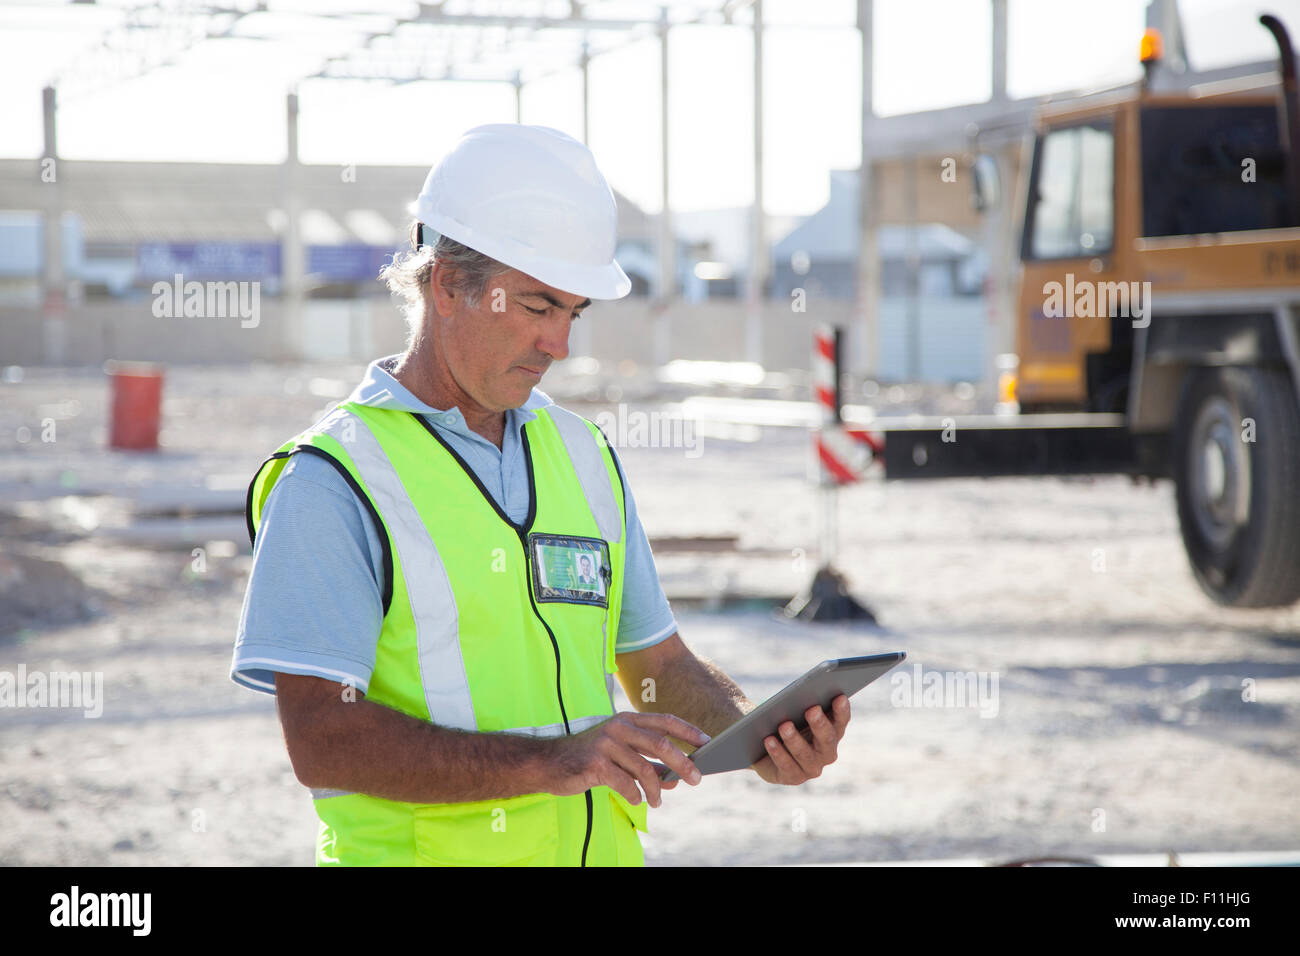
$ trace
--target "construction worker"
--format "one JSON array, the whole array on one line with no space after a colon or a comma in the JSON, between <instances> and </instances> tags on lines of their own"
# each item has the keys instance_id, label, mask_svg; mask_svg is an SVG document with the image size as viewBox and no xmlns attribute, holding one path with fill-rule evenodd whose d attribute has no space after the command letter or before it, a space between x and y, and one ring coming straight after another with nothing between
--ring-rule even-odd
<instances>
[{"instance_id":1,"label":"construction worker","mask_svg":"<svg viewBox=\"0 0 1300 956\"><path fill-rule=\"evenodd\" d=\"M405 353L375 361L347 400L268 458L249 487L248 524L255 551L230 676L244 686L274 694L296 778L310 788L319 820L317 864L641 865L648 806L659 807L667 767L694 785L701 777L686 755L754 707L727 675L686 648L669 609L618 458L596 425L554 404L536 385L550 365L567 357L570 327L591 300L625 296L631 284L614 258L617 218L615 198L587 148L561 131L539 126L492 124L471 129L430 173L414 206L413 250L396 258L380 275L407 300L411 335ZM850 713L842 696L828 713L813 707L806 737L787 722L754 770L773 784L802 784L833 762ZM614 674L639 712L614 712ZM603 588L578 583L574 569L600 575Z\"/></svg>"}]
</instances>

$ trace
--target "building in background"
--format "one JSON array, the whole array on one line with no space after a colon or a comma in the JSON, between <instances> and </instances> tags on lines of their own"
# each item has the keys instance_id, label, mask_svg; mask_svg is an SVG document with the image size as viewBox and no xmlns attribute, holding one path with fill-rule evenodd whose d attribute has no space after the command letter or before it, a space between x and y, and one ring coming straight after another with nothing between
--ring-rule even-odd
<instances>
[{"instance_id":1,"label":"building in background","mask_svg":"<svg viewBox=\"0 0 1300 956\"><path fill-rule=\"evenodd\" d=\"M60 165L64 234L62 245L70 308L87 318L96 302L115 309L97 325L87 325L83 334L100 336L106 355L134 340L124 326L146 322L154 284L174 280L257 281L272 311L280 297L285 226L283 166L271 164L203 164L64 160ZM356 357L401 338L403 325L376 273L393 254L409 247L407 204L428 171L419 166L300 166L301 232L306 264L305 310L299 338L258 345L255 355L320 359ZM907 353L909 315L919 314L919 375L930 380L978 379L984 358L983 254L970 237L946 225L927 223L915 227L918 296L908 298L910 227L881 226L882 281L879 331L880 379L904 379L913 364ZM796 287L806 289L810 310L820 301L852 302L856 249L856 171L834 171L827 206L808 217L769 217L767 234L775 238L767 295L785 300ZM0 306L5 307L0 343L30 339L39 316L44 249L37 160L0 160ZM680 303L741 306L747 286L752 206L674 213L674 271ZM616 256L632 282L631 299L648 300L656 286L658 218L616 193L621 231ZM179 361L230 358L216 340L201 349L181 336L179 352L155 338L148 354ZM7 350L35 362L31 348Z\"/></svg>"},{"instance_id":2,"label":"building in background","mask_svg":"<svg viewBox=\"0 0 1300 956\"><path fill-rule=\"evenodd\" d=\"M879 227L880 280L878 377L885 380L906 380L919 370L919 378L931 381L979 380L987 362L987 310L983 295L989 256L975 238L942 223L929 222L912 225L885 224ZM829 199L824 207L805 219L773 244L771 296L790 299L796 289L804 289L809 310L821 299L854 301L858 251L858 171L838 169L831 174ZM919 347L919 356L908 356L910 342ZM909 324L914 321L920 325L915 336L909 335Z\"/></svg>"}]
</instances>

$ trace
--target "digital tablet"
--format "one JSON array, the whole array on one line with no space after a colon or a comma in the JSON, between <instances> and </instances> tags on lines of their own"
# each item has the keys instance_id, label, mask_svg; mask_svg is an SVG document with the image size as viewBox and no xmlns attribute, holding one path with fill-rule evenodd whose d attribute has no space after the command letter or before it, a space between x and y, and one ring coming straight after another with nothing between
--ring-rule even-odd
<instances>
[{"instance_id":1,"label":"digital tablet","mask_svg":"<svg viewBox=\"0 0 1300 956\"><path fill-rule=\"evenodd\" d=\"M712 774L748 768L768 754L763 741L769 736L779 736L778 727L787 720L792 721L800 733L808 727L803 713L817 704L829 713L832 700L842 694L851 696L904 660L904 651L885 654L823 661L757 707L739 721L694 751L690 757L702 774ZM680 779L674 771L668 770L661 778L665 781Z\"/></svg>"}]
</instances>

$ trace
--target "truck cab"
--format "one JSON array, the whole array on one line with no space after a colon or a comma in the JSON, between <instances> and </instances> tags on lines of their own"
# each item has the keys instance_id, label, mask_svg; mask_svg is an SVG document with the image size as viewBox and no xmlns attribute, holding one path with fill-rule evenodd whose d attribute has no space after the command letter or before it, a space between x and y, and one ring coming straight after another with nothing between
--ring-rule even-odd
<instances>
[{"instance_id":1,"label":"truck cab","mask_svg":"<svg viewBox=\"0 0 1300 956\"><path fill-rule=\"evenodd\" d=\"M1019 414L952 423L963 437L951 442L934 422L880 423L886 478L1123 473L1175 481L1180 531L1192 571L1206 594L1223 605L1246 607L1282 606L1300 599L1300 154L1300 97L1291 42L1280 21L1260 17L1279 44L1281 81L1235 82L1177 94L1152 92L1147 83L1047 108L1037 117L1021 207L1016 369L998 385L1004 404ZM1148 80L1159 62L1159 38L1148 34L1141 44Z\"/></svg>"},{"instance_id":2,"label":"truck cab","mask_svg":"<svg viewBox=\"0 0 1300 956\"><path fill-rule=\"evenodd\" d=\"M1243 607L1288 604L1300 597L1300 324L1300 222L1294 150L1295 75L1286 32L1276 25L1283 47L1281 89L1208 90L1199 95L1152 95L1144 84L1135 94L1043 114L1036 132L1021 234L1021 281L1017 311L1018 397L1022 412L1070 411L1119 414L1132 437L1136 472L1175 479L1183 542L1200 585L1219 602Z\"/></svg>"}]
</instances>

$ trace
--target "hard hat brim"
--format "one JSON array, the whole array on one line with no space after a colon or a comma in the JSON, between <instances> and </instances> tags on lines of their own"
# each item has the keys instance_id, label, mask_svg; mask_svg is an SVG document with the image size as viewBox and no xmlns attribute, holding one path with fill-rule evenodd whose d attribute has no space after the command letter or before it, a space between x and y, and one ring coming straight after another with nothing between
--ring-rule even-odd
<instances>
[{"instance_id":1,"label":"hard hat brim","mask_svg":"<svg viewBox=\"0 0 1300 956\"><path fill-rule=\"evenodd\" d=\"M608 263L585 265L550 258L513 240L478 235L469 226L425 208L417 200L415 214L427 227L491 258L564 292L593 299L611 300L622 298L630 292L631 281L613 257ZM426 233L425 242L429 244L430 240Z\"/></svg>"}]
</instances>

